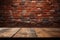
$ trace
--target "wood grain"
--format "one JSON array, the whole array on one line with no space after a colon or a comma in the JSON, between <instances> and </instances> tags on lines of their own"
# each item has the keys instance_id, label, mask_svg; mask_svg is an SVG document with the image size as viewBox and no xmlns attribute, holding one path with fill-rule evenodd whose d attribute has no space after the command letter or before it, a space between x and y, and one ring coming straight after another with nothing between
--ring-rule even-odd
<instances>
[{"instance_id":1,"label":"wood grain","mask_svg":"<svg viewBox=\"0 0 60 40\"><path fill-rule=\"evenodd\" d=\"M5 28L0 28L0 37L14 37L12 38L19 37L60 37L60 28L7 28L3 29Z\"/></svg>"},{"instance_id":2,"label":"wood grain","mask_svg":"<svg viewBox=\"0 0 60 40\"><path fill-rule=\"evenodd\" d=\"M10 37L17 32L20 28L7 28L9 29L4 29L0 31L0 37Z\"/></svg>"}]
</instances>

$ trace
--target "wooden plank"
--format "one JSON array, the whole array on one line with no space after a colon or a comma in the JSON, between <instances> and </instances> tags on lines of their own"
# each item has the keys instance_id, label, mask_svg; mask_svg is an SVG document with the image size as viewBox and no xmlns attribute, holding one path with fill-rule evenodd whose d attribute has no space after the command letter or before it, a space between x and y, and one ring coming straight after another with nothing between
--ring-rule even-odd
<instances>
[{"instance_id":1,"label":"wooden plank","mask_svg":"<svg viewBox=\"0 0 60 40\"><path fill-rule=\"evenodd\" d=\"M38 38L39 37L60 37L60 28L35 28L35 30Z\"/></svg>"},{"instance_id":2,"label":"wooden plank","mask_svg":"<svg viewBox=\"0 0 60 40\"><path fill-rule=\"evenodd\" d=\"M33 28L21 28L21 30L13 37L36 37L36 35L34 31L34 30L31 29Z\"/></svg>"},{"instance_id":3,"label":"wooden plank","mask_svg":"<svg viewBox=\"0 0 60 40\"><path fill-rule=\"evenodd\" d=\"M56 37L60 37L60 28L47 28L49 29L45 28L42 30L45 31L45 32L50 34L51 36Z\"/></svg>"},{"instance_id":4,"label":"wooden plank","mask_svg":"<svg viewBox=\"0 0 60 40\"><path fill-rule=\"evenodd\" d=\"M43 32L42 28L35 28L35 30L38 38L39 37L50 37L50 35L44 31Z\"/></svg>"},{"instance_id":5,"label":"wooden plank","mask_svg":"<svg viewBox=\"0 0 60 40\"><path fill-rule=\"evenodd\" d=\"M4 29L2 28L2 29L0 28L1 30L0 30L0 37L12 37L13 34L15 34L20 28L6 28L6 29ZM2 29L3 29L3 30Z\"/></svg>"}]
</instances>

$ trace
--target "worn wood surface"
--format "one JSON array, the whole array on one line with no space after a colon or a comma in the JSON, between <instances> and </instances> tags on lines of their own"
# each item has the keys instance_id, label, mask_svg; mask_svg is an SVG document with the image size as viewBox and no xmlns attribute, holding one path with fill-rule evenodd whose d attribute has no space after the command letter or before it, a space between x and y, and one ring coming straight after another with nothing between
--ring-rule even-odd
<instances>
[{"instance_id":1,"label":"worn wood surface","mask_svg":"<svg viewBox=\"0 0 60 40\"><path fill-rule=\"evenodd\" d=\"M0 28L1 29L0 32L0 37L12 37L12 35L16 33L20 28L7 28L3 29L2 27L2 29Z\"/></svg>"},{"instance_id":2,"label":"worn wood surface","mask_svg":"<svg viewBox=\"0 0 60 40\"><path fill-rule=\"evenodd\" d=\"M0 28L0 37L60 37L60 28Z\"/></svg>"}]
</instances>

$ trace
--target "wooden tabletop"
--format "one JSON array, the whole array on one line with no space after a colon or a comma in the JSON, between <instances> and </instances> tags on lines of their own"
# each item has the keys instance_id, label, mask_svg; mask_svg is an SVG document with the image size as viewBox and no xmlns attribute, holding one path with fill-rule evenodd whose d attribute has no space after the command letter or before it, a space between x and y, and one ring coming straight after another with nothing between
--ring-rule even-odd
<instances>
[{"instance_id":1,"label":"wooden tabletop","mask_svg":"<svg viewBox=\"0 0 60 40\"><path fill-rule=\"evenodd\" d=\"M60 37L60 28L0 28L0 37L14 37L12 38L17 37Z\"/></svg>"}]
</instances>

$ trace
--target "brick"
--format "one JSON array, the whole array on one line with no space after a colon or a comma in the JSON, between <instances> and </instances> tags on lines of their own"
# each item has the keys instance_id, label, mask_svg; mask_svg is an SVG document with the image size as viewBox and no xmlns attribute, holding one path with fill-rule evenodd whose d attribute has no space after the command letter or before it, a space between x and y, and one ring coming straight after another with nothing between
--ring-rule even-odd
<instances>
[{"instance_id":1,"label":"brick","mask_svg":"<svg viewBox=\"0 0 60 40\"><path fill-rule=\"evenodd\" d=\"M1 10L4 10L4 13L3 14L5 17L6 20L9 20L9 19L12 20L10 18L10 16L13 17L13 19L16 18L16 20L15 21L17 21L17 18L20 19L22 17L23 19L26 18L26 19L29 18L29 20L32 20L34 18L36 19L36 22L38 22L40 19L43 19L43 18L48 18L47 20L49 20L50 17L53 17L54 20L54 17L57 17L58 16L57 13L54 12L59 9L59 6L57 2L53 0L11 0L11 4L9 3L8 4L5 4L0 6L1 8L0 8ZM10 2L10 1L7 1L7 2ZM12 10L9 12L9 10ZM4 1L6 3L6 1ZM8 5L8 4L10 4ZM3 4L3 3L2 3ZM2 13L2 12L1 12ZM38 21L37 21L38 20ZM31 22L31 21L30 21ZM53 21L52 21L53 22Z\"/></svg>"}]
</instances>

